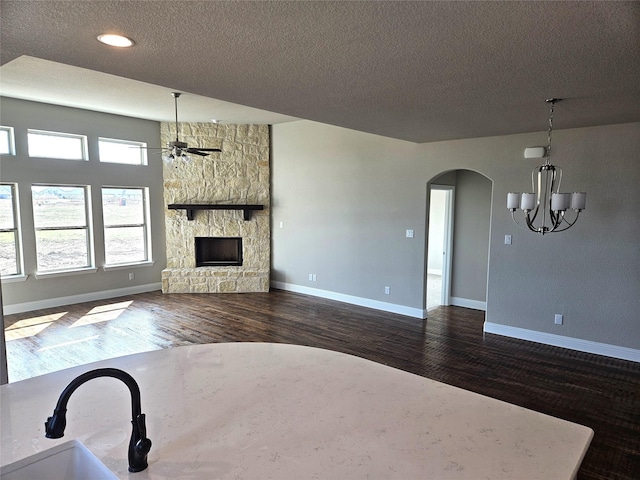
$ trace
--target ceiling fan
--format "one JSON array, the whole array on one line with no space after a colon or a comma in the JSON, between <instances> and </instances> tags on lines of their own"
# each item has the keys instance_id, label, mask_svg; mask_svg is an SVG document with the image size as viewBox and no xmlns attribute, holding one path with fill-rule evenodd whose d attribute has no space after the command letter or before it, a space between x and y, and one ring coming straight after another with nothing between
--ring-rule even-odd
<instances>
[{"instance_id":1,"label":"ceiling fan","mask_svg":"<svg viewBox=\"0 0 640 480\"><path fill-rule=\"evenodd\" d=\"M172 92L171 94L174 99L175 111L175 123L176 137L175 141L169 142L167 148L161 149L168 153L163 154L163 161L172 162L179 158L188 161L189 159L188 155L192 154L200 156L206 156L213 152L221 152L222 150L218 148L211 148L189 147L187 143L180 141L178 133L178 99L182 94L178 92Z\"/></svg>"}]
</instances>

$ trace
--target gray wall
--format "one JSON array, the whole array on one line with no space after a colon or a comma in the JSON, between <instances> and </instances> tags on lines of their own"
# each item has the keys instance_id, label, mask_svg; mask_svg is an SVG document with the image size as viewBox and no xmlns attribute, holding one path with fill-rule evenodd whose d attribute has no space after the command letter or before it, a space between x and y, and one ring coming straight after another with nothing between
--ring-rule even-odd
<instances>
[{"instance_id":1,"label":"gray wall","mask_svg":"<svg viewBox=\"0 0 640 480\"><path fill-rule=\"evenodd\" d=\"M640 219L636 207L640 202L640 123L554 131L554 163L564 169L563 191L588 191L588 205L577 225L567 232L543 236L517 229L505 207L506 192L530 190L530 172L537 162L523 159L524 147L546 144L546 132L425 144L419 145L302 120L273 126L273 238L273 280L416 308L424 308L427 183L443 172L460 169L477 171L492 181L486 318L489 322L636 349L640 348L640 324L636 321L640 305ZM561 327L553 325L553 313L564 313L565 323ZM504 234L513 235L513 245L504 245ZM408 227L416 231L413 239L404 238ZM308 273L317 273L317 283L308 282ZM384 295L384 285L391 285L391 295Z\"/></svg>"},{"instance_id":2,"label":"gray wall","mask_svg":"<svg viewBox=\"0 0 640 480\"><path fill-rule=\"evenodd\" d=\"M138 287L161 282L161 270L166 266L162 174L162 165L159 155L149 154L149 166L139 166L108 164L98 162L98 136L146 142L150 146L160 146L160 125L156 122L32 102L2 97L0 101L2 115L0 121L1 125L14 127L16 140L16 156L2 156L0 167L0 181L18 183L25 255L25 273L31 276L25 282L3 283L4 306L8 306L104 291ZM32 183L82 184L91 186L93 204L95 244L99 245L103 242L100 188L105 185L149 187L150 191L153 266L130 269L104 271L100 269L95 273L36 279L35 239L31 209L30 187ZM26 133L28 128L88 135L89 162L48 159L33 159L28 157ZM101 267L104 262L102 248L96 248L96 266ZM128 280L128 272L134 272L135 280Z\"/></svg>"}]
</instances>

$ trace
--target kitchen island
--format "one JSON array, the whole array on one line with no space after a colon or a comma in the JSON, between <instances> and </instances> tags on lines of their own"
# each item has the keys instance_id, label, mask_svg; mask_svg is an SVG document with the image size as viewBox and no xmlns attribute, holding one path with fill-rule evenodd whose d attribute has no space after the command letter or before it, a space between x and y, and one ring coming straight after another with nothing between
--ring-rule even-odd
<instances>
[{"instance_id":1,"label":"kitchen island","mask_svg":"<svg viewBox=\"0 0 640 480\"><path fill-rule=\"evenodd\" d=\"M358 479L363 478L414 479L574 479L594 432L588 428L350 355L303 346L259 343L225 343L180 347L120 357L1 386L1 465L5 465L74 438L80 441L120 478L141 479ZM131 399L126 385L113 378L93 379L78 388L69 400L65 436L55 441L44 437L44 421L51 415L61 392L77 375L96 368L115 368L124 370L136 379L142 395L142 412L146 414L147 433L153 444L149 456L149 468L139 473L127 473L127 447L131 430Z\"/></svg>"}]
</instances>

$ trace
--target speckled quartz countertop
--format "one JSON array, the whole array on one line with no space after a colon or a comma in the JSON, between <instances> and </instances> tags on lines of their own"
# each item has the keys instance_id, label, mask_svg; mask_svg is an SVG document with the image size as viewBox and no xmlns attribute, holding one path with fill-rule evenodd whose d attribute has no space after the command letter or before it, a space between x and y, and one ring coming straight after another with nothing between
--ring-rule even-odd
<instances>
[{"instance_id":1,"label":"speckled quartz countertop","mask_svg":"<svg viewBox=\"0 0 640 480\"><path fill-rule=\"evenodd\" d=\"M134 479L377 479L573 479L594 434L589 428L531 411L353 356L302 346L256 343L231 343L178 347L103 361L1 386L1 461L4 465L72 439L78 439L120 477ZM116 378L96 378L79 387L69 401L65 437L54 441L44 437L44 421L51 415L60 393L73 378L93 368L115 367L130 373L140 385L148 435L153 442L147 470L134 474L127 473L127 447L131 429L131 406L128 388Z\"/></svg>"}]
</instances>

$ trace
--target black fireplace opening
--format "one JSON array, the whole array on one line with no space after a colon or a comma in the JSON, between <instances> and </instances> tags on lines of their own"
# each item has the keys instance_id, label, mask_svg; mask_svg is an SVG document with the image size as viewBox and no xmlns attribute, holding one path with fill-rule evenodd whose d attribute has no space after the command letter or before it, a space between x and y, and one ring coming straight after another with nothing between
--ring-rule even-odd
<instances>
[{"instance_id":1,"label":"black fireplace opening","mask_svg":"<svg viewBox=\"0 0 640 480\"><path fill-rule=\"evenodd\" d=\"M243 263L242 250L242 237L195 237L196 267L217 266L241 266Z\"/></svg>"}]
</instances>

